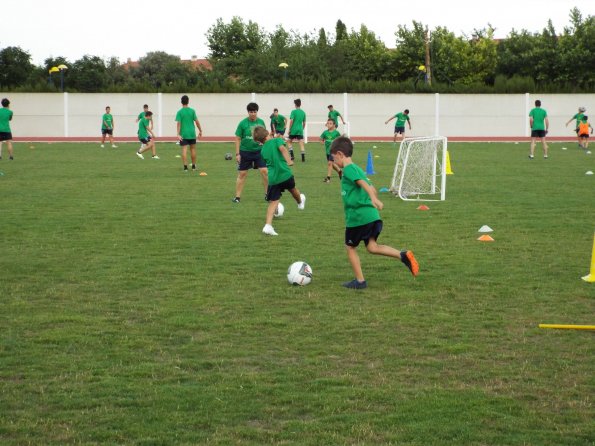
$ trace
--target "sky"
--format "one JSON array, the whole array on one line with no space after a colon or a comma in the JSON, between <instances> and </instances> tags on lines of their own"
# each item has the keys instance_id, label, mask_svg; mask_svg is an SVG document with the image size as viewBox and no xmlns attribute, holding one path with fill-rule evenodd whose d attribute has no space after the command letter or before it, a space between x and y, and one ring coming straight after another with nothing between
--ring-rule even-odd
<instances>
[{"instance_id":1,"label":"sky","mask_svg":"<svg viewBox=\"0 0 595 446\"><path fill-rule=\"evenodd\" d=\"M595 14L595 0L587 0L424 0L415 1L375 0L317 1L302 0L294 3L253 0L227 0L217 3L193 0L174 0L170 3L164 0L123 0L96 2L85 0L2 0L3 23L0 34L0 48L16 46L29 53L35 65L43 65L45 58L62 56L72 63L85 55L98 56L104 59L115 57L124 62L128 59L137 60L152 51L162 51L188 59L194 56L205 59L209 52L205 35L220 17L226 24L236 15L245 22L252 21L269 33L281 24L286 31L312 34L323 28L328 33L334 34L336 20L341 20L349 30L359 30L362 23L390 48L395 47L395 32L400 24L410 29L414 20L432 29L441 25L457 35L470 35L474 30L494 26L496 39L506 37L512 29L540 32L551 19L557 32L561 33L570 23L569 12L576 5L584 17Z\"/></svg>"}]
</instances>

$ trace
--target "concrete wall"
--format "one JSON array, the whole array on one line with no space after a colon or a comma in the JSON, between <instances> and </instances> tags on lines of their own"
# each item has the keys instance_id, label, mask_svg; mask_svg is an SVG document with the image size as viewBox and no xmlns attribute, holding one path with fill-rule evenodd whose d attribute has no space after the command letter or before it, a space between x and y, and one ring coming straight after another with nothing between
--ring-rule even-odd
<instances>
[{"instance_id":1,"label":"concrete wall","mask_svg":"<svg viewBox=\"0 0 595 446\"><path fill-rule=\"evenodd\" d=\"M260 116L268 123L268 117L275 107L288 118L293 106L293 99L300 97L310 125L307 136L316 139L324 129L329 104L333 104L349 123L349 134L355 138L388 139L392 137L394 121L385 126L385 120L408 107L413 131L406 130L408 136L442 135L452 138L516 138L529 136L528 115L535 99L541 99L543 106L548 112L550 123L549 137L573 137L572 126L564 126L580 105L587 107L587 115L592 111L595 122L595 94L576 95L560 94L531 95L527 94L494 95L438 94L258 94L251 93L235 94L202 94L194 93L190 95L190 105L195 108L202 125L205 139L232 139L237 124L246 114L246 103L256 101L260 107ZM101 119L106 105L110 105L115 121L115 139L135 139L137 127L135 120L146 102L154 113L154 128L158 136L174 139L176 132L175 115L180 106L180 94L101 94L53 93L0 93L0 97L9 97L14 115L11 125L15 139L94 139L100 137Z\"/></svg>"}]
</instances>

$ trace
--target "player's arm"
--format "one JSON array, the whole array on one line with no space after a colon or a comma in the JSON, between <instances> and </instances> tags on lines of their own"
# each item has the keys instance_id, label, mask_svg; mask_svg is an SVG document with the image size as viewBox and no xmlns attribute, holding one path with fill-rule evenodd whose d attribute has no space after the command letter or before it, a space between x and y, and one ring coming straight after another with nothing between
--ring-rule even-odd
<instances>
[{"instance_id":1,"label":"player's arm","mask_svg":"<svg viewBox=\"0 0 595 446\"><path fill-rule=\"evenodd\" d=\"M181 123L182 122L178 121L176 123L176 132L178 140L182 140L180 132L181 130Z\"/></svg>"},{"instance_id":2,"label":"player's arm","mask_svg":"<svg viewBox=\"0 0 595 446\"><path fill-rule=\"evenodd\" d=\"M546 115L545 120L545 128L546 132L548 131L549 127L549 119Z\"/></svg>"},{"instance_id":3,"label":"player's arm","mask_svg":"<svg viewBox=\"0 0 595 446\"><path fill-rule=\"evenodd\" d=\"M410 131L411 129L411 121L409 117L408 117L407 121L409 129Z\"/></svg>"},{"instance_id":4,"label":"player's arm","mask_svg":"<svg viewBox=\"0 0 595 446\"><path fill-rule=\"evenodd\" d=\"M202 130L201 125L198 119L196 119L195 122L196 126L198 130L198 137L201 138L202 136Z\"/></svg>"},{"instance_id":5,"label":"player's arm","mask_svg":"<svg viewBox=\"0 0 595 446\"><path fill-rule=\"evenodd\" d=\"M386 123L384 124L387 124L395 118L394 114L393 116L392 116L384 122Z\"/></svg>"},{"instance_id":6,"label":"player's arm","mask_svg":"<svg viewBox=\"0 0 595 446\"><path fill-rule=\"evenodd\" d=\"M340 118L343 125L345 125L345 122L341 114L339 112L339 118Z\"/></svg>"},{"instance_id":7,"label":"player's arm","mask_svg":"<svg viewBox=\"0 0 595 446\"><path fill-rule=\"evenodd\" d=\"M285 160L288 166L293 166L294 164L294 162L292 161L288 152L285 145L281 145L278 149L281 153Z\"/></svg>"},{"instance_id":8,"label":"player's arm","mask_svg":"<svg viewBox=\"0 0 595 446\"><path fill-rule=\"evenodd\" d=\"M293 119L290 119L289 124L288 128L287 126L289 134L291 134L291 130L293 126Z\"/></svg>"},{"instance_id":9,"label":"player's arm","mask_svg":"<svg viewBox=\"0 0 595 446\"><path fill-rule=\"evenodd\" d=\"M575 118L573 117L568 121L566 122L565 126L567 127L569 123L575 120Z\"/></svg>"},{"instance_id":10,"label":"player's arm","mask_svg":"<svg viewBox=\"0 0 595 446\"><path fill-rule=\"evenodd\" d=\"M240 155L240 146L241 138L238 136L236 136L235 139L235 151L236 157L239 163Z\"/></svg>"},{"instance_id":11,"label":"player's arm","mask_svg":"<svg viewBox=\"0 0 595 446\"><path fill-rule=\"evenodd\" d=\"M376 189L372 186L368 184L365 180L361 179L360 179L356 181L357 185L362 188L367 192L371 199L372 203L376 209L381 210L383 209L383 203L379 200L377 196Z\"/></svg>"}]
</instances>

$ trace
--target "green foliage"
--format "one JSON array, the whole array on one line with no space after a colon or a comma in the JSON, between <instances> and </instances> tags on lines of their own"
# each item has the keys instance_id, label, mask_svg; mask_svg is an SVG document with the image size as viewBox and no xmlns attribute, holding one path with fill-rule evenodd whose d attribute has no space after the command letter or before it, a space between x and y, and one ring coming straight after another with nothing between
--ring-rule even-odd
<instances>
[{"instance_id":1,"label":"green foliage","mask_svg":"<svg viewBox=\"0 0 595 446\"><path fill-rule=\"evenodd\" d=\"M34 71L34 67L30 60L31 58L29 54L18 47L6 47L0 51L0 87L9 89L21 85L24 80L28 80Z\"/></svg>"}]
</instances>

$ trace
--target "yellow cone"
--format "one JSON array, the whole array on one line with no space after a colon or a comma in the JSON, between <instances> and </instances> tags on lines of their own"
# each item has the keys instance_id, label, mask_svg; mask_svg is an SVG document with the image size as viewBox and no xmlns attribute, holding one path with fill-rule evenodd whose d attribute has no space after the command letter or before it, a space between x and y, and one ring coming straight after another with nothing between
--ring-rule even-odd
<instances>
[{"instance_id":1,"label":"yellow cone","mask_svg":"<svg viewBox=\"0 0 595 446\"><path fill-rule=\"evenodd\" d=\"M451 175L455 173L453 171L452 173L450 158L448 150L446 153L446 173L447 175Z\"/></svg>"},{"instance_id":2,"label":"yellow cone","mask_svg":"<svg viewBox=\"0 0 595 446\"><path fill-rule=\"evenodd\" d=\"M591 262L590 268L590 272L587 276L581 277L584 281L592 283L595 282L595 236L594 238Z\"/></svg>"}]
</instances>

